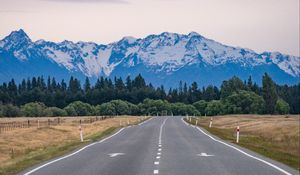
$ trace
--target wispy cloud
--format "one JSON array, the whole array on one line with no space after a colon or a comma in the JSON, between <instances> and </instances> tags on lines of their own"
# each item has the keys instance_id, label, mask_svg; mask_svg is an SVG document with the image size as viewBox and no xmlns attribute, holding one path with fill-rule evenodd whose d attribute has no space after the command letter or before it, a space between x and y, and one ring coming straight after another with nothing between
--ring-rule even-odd
<instances>
[{"instance_id":1,"label":"wispy cloud","mask_svg":"<svg viewBox=\"0 0 300 175\"><path fill-rule=\"evenodd\" d=\"M78 3L100 3L115 4L126 4L130 3L126 0L43 0L46 1L59 2L63 2Z\"/></svg>"}]
</instances>

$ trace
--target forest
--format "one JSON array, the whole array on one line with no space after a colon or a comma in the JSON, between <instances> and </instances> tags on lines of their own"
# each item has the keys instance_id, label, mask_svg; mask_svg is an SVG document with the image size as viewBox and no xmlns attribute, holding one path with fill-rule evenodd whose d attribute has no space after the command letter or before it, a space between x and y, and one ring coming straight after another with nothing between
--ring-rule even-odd
<instances>
[{"instance_id":1,"label":"forest","mask_svg":"<svg viewBox=\"0 0 300 175\"><path fill-rule=\"evenodd\" d=\"M300 114L300 84L290 86L286 85L277 85L266 72L262 78L261 88L257 83L252 81L251 77L244 81L235 76L223 82L220 87L213 86L201 87L195 82L189 85L181 81L176 88L165 89L164 86L155 87L150 83L147 84L141 74L132 79L129 75L125 80L117 77L113 79L101 77L92 85L88 77L82 85L78 79L71 77L67 82L64 80L57 82L54 77L34 77L30 79L25 79L18 84L13 79L0 85L0 117L9 117L26 116L30 117L45 116L74 116L97 115L194 115L201 116L206 115L243 114Z\"/></svg>"}]
</instances>

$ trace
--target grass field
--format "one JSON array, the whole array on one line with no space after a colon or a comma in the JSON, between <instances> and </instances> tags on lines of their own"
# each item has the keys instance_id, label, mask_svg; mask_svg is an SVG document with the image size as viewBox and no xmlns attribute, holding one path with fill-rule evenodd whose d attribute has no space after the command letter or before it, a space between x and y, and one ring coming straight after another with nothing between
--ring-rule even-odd
<instances>
[{"instance_id":1,"label":"grass field","mask_svg":"<svg viewBox=\"0 0 300 175\"><path fill-rule=\"evenodd\" d=\"M82 124L84 139L84 143L80 143L79 130L79 119L83 120L88 117L71 117L61 118L65 121L59 125L47 127L42 127L20 128L0 133L0 174L13 174L23 169L32 165L52 158L63 154L102 137L111 133L121 125L125 126L129 124L134 124L140 121L141 117L123 117L116 117L98 121L88 124ZM26 121L30 118L1 118L0 122ZM49 118L33 118L43 121Z\"/></svg>"},{"instance_id":2,"label":"grass field","mask_svg":"<svg viewBox=\"0 0 300 175\"><path fill-rule=\"evenodd\" d=\"M281 162L294 168L300 171L300 134L299 130L300 126L299 116L295 115L271 115L229 115L227 116L218 116L212 117L213 121L212 128L207 127L209 126L210 117L206 117L198 118L198 125L204 128L213 134L221 138L231 142L235 143L236 133L236 128L238 124L240 127L240 138L239 145L259 153L265 156ZM195 124L196 120L197 119L193 118L191 123Z\"/></svg>"}]
</instances>

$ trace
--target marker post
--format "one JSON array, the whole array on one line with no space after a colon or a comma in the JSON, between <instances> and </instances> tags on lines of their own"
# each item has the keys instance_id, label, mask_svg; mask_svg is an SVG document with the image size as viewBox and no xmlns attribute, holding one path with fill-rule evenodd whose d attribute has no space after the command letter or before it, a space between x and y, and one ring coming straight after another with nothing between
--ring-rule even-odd
<instances>
[{"instance_id":1,"label":"marker post","mask_svg":"<svg viewBox=\"0 0 300 175\"><path fill-rule=\"evenodd\" d=\"M209 128L213 127L212 126L212 119L213 121L212 117L211 117L209 125Z\"/></svg>"},{"instance_id":2,"label":"marker post","mask_svg":"<svg viewBox=\"0 0 300 175\"><path fill-rule=\"evenodd\" d=\"M236 137L236 143L239 143L239 133L240 129L238 125L236 131L237 132Z\"/></svg>"},{"instance_id":3,"label":"marker post","mask_svg":"<svg viewBox=\"0 0 300 175\"><path fill-rule=\"evenodd\" d=\"M83 133L81 125L79 127L80 137L80 141L83 142Z\"/></svg>"}]
</instances>

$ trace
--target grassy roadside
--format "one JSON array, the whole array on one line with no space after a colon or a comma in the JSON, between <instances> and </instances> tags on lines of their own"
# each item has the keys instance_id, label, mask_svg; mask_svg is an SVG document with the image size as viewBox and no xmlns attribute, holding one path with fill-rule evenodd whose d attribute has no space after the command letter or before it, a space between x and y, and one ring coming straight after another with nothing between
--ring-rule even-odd
<instances>
[{"instance_id":1,"label":"grassy roadside","mask_svg":"<svg viewBox=\"0 0 300 175\"><path fill-rule=\"evenodd\" d=\"M272 159L285 164L289 166L294 168L299 171L300 169L300 160L299 151L294 150L299 154L293 154L289 152L288 147L284 146L278 142L271 138L267 138L260 133L248 132L241 132L240 139L238 145L246 148L253 151ZM227 128L215 126L211 128L208 127L208 123L209 119L198 118L198 126L202 127L212 134L222 139L230 142L236 144L235 141L235 129L231 128ZM194 125L196 124L196 118L192 118L191 122L184 120ZM295 142L299 141L299 138L287 138L294 140L291 142ZM298 149L299 150L299 146Z\"/></svg>"},{"instance_id":2,"label":"grassy roadside","mask_svg":"<svg viewBox=\"0 0 300 175\"><path fill-rule=\"evenodd\" d=\"M128 120L123 118L123 122L122 126L119 126L119 119L111 119L115 120L113 124L107 125L105 130L100 130L96 132L91 132L91 130L95 128L99 128L101 124L99 123L95 123L94 126L88 125L85 126L86 132L84 139L84 142L80 142L78 138L74 139L72 138L68 140L55 145L50 145L42 147L26 150L26 152L11 158L10 160L5 162L1 163L0 168L0 175L12 175L22 171L27 168L42 162L64 155L91 143L102 139L112 134L122 127L126 127ZM65 128L70 127L69 124L65 126L61 126L58 128L41 128L32 132L36 133L45 132L42 130L51 131L58 131L62 134L70 134L66 131L61 128ZM135 125L139 123L149 119L148 117L143 120L139 119L131 119L130 125ZM33 141L38 138L31 138ZM103 122L110 122L107 120ZM77 124L76 126L71 126L77 128Z\"/></svg>"},{"instance_id":3,"label":"grassy roadside","mask_svg":"<svg viewBox=\"0 0 300 175\"><path fill-rule=\"evenodd\" d=\"M88 140L82 143L78 141L74 141L66 143L61 144L63 145L53 146L48 147L45 149L40 149L35 151L31 151L31 152L25 155L19 157L13 160L14 162L10 164L7 166L2 167L0 170L0 175L10 175L15 174L25 169L34 165L51 159L57 157L61 156L69 152L71 152L77 149L107 136L113 133L118 128L114 127L112 127L100 133L97 133L91 136L86 138Z\"/></svg>"}]
</instances>

